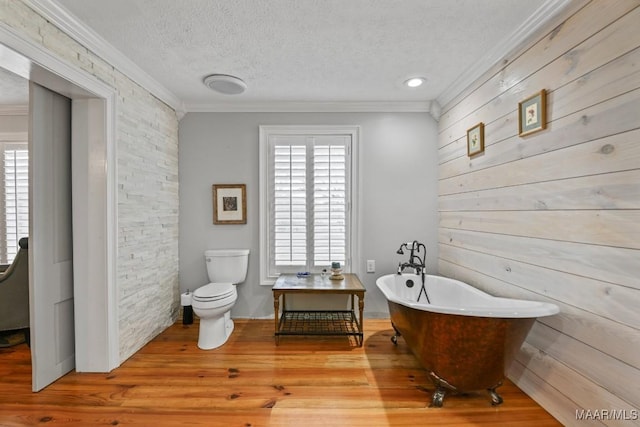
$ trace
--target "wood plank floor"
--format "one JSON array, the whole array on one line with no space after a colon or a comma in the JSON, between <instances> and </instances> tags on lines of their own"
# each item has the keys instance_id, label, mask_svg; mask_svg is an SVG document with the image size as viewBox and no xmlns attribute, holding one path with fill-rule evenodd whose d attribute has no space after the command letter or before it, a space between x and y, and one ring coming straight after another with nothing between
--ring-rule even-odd
<instances>
[{"instance_id":1,"label":"wood plank floor","mask_svg":"<svg viewBox=\"0 0 640 427\"><path fill-rule=\"evenodd\" d=\"M218 350L202 351L196 347L198 324L185 326L178 322L109 374L70 373L39 393L31 393L31 370L29 350L25 344L0 350L0 426L54 425L59 426L231 426L246 427L269 426L344 426L348 427L407 426L559 426L558 422L508 380L499 390L505 401L501 406L492 407L486 392L445 397L444 408L428 408L433 386L401 338L395 348L389 340L393 332L388 320L365 319L365 345L359 348L352 337L281 337L279 347L274 344L272 320L236 320L236 329L228 342Z\"/></svg>"}]
</instances>

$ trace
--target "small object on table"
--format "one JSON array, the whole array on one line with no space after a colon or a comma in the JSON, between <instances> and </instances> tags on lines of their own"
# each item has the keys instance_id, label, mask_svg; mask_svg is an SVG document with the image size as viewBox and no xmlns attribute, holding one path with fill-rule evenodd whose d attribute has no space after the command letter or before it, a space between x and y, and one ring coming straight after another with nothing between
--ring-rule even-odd
<instances>
[{"instance_id":1,"label":"small object on table","mask_svg":"<svg viewBox=\"0 0 640 427\"><path fill-rule=\"evenodd\" d=\"M332 273L330 277L331 280L342 280L345 278L342 274L342 270L339 262L332 262L332 264L331 269Z\"/></svg>"}]
</instances>

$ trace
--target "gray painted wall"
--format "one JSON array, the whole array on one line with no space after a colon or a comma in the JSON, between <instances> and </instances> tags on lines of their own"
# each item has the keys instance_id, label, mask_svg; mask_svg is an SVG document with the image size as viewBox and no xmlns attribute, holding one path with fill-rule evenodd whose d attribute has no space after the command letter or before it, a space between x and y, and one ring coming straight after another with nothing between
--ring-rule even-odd
<instances>
[{"instance_id":1,"label":"gray painted wall","mask_svg":"<svg viewBox=\"0 0 640 427\"><path fill-rule=\"evenodd\" d=\"M0 112L0 133L14 133L21 132L25 133L28 132L28 115L2 115Z\"/></svg>"},{"instance_id":2,"label":"gray painted wall","mask_svg":"<svg viewBox=\"0 0 640 427\"><path fill-rule=\"evenodd\" d=\"M367 289L365 300L365 315L369 317L386 317L388 313L386 301L375 285L375 278L395 270L399 261L405 259L394 253L401 243L418 239L428 247L427 263L430 273L437 269L437 123L426 113L188 113L179 123L180 251L179 277L181 292L194 289L208 282L203 255L204 250L211 248L247 248L251 250L247 281L238 287L238 300L232 311L232 317L258 318L273 316L273 300L270 286L259 286L259 157L258 134L260 125L360 125L362 131L359 151L360 187L359 201L360 253L354 260L354 269ZM213 225L212 184L247 184L247 225ZM366 273L365 262L369 259L376 259L376 273Z\"/></svg>"}]
</instances>

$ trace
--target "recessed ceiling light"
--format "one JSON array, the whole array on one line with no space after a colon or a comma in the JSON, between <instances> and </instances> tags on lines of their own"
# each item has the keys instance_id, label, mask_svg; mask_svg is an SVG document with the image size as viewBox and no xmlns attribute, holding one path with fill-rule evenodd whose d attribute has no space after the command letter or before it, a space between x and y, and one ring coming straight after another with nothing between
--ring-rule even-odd
<instances>
[{"instance_id":1,"label":"recessed ceiling light","mask_svg":"<svg viewBox=\"0 0 640 427\"><path fill-rule=\"evenodd\" d=\"M410 87L411 88L415 88L421 86L426 80L426 78L422 77L416 77L408 79L404 82L406 86Z\"/></svg>"},{"instance_id":2,"label":"recessed ceiling light","mask_svg":"<svg viewBox=\"0 0 640 427\"><path fill-rule=\"evenodd\" d=\"M211 89L217 92L228 95L234 95L243 93L247 88L246 82L234 76L219 74L212 74L204 78L204 84Z\"/></svg>"}]
</instances>

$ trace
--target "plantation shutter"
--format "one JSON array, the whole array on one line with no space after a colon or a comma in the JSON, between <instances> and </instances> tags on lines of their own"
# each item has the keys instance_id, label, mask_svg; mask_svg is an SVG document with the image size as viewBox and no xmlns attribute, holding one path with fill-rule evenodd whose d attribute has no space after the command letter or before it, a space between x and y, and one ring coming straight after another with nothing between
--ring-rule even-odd
<instances>
[{"instance_id":1,"label":"plantation shutter","mask_svg":"<svg viewBox=\"0 0 640 427\"><path fill-rule=\"evenodd\" d=\"M331 142L324 144L314 145L313 167L314 167L313 215L314 266L330 266L332 262L337 261L344 265L346 260L346 237L347 191L346 184L347 148L344 142L340 144Z\"/></svg>"},{"instance_id":2,"label":"plantation shutter","mask_svg":"<svg viewBox=\"0 0 640 427\"><path fill-rule=\"evenodd\" d=\"M307 194L306 179L307 170L306 145L280 144L274 147L274 195L273 199L274 207L273 217L274 221L273 227L274 231L274 260L276 266L306 266L307 260L307 238L306 234L307 226Z\"/></svg>"},{"instance_id":3,"label":"plantation shutter","mask_svg":"<svg viewBox=\"0 0 640 427\"><path fill-rule=\"evenodd\" d=\"M2 170L3 208L3 233L0 254L0 263L8 264L12 262L17 252L18 242L21 237L27 237L29 232L29 221L28 214L29 210L28 177L28 152L26 143L4 143L3 148Z\"/></svg>"},{"instance_id":4,"label":"plantation shutter","mask_svg":"<svg viewBox=\"0 0 640 427\"><path fill-rule=\"evenodd\" d=\"M348 241L349 175L349 152L350 136L338 135L287 135L270 138L270 152L272 157L271 196L271 217L270 274L299 271L319 271L337 261L343 265L347 264Z\"/></svg>"}]
</instances>

